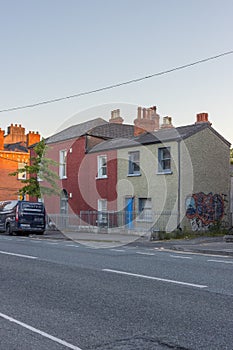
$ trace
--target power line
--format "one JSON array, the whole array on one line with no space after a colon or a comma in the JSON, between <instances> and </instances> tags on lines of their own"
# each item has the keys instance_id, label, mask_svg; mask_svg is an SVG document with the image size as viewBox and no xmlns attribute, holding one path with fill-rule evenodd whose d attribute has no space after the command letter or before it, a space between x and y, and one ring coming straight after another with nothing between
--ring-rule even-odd
<instances>
[{"instance_id":1,"label":"power line","mask_svg":"<svg viewBox=\"0 0 233 350\"><path fill-rule=\"evenodd\" d=\"M214 60L227 55L233 54L233 50L226 52L213 56L203 59L187 64L156 73L146 76L141 77L110 85L92 90L87 91L63 97L47 100L31 104L21 106L13 107L6 109L0 110L0 113L14 111L24 109L31 108L47 104L58 102L69 99L76 98L83 96L92 94L107 90L113 89L121 86L128 85L130 84L139 82L144 80L163 75L176 71L180 70L209 61Z\"/></svg>"}]
</instances>

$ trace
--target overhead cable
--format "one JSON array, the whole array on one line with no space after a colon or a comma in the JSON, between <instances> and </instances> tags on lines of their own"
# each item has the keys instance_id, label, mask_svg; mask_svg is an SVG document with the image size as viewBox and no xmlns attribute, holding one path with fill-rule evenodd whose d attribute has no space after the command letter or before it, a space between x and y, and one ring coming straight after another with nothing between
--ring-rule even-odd
<instances>
[{"instance_id":1,"label":"overhead cable","mask_svg":"<svg viewBox=\"0 0 233 350\"><path fill-rule=\"evenodd\" d=\"M233 50L226 52L213 56L206 58L190 63L166 70L138 78L121 82L103 87L91 90L82 92L67 96L38 102L36 103L20 106L13 107L5 109L0 110L0 113L13 111L30 108L62 101L66 100L96 93L103 91L108 90L138 82L155 77L156 77L170 73L203 63L220 58L221 57L228 55L233 54Z\"/></svg>"}]
</instances>

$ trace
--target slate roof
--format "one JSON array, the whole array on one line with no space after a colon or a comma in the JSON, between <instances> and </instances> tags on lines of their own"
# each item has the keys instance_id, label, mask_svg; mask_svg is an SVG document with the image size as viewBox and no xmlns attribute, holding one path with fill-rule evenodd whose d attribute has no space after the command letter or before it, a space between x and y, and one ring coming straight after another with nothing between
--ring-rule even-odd
<instances>
[{"instance_id":1,"label":"slate roof","mask_svg":"<svg viewBox=\"0 0 233 350\"><path fill-rule=\"evenodd\" d=\"M55 134L50 137L46 139L46 144L54 143L80 137L84 135L89 135L106 139L119 138L119 137L128 138L132 138L134 135L134 126L125 124L118 124L110 123L101 118L97 118L92 120L72 126Z\"/></svg>"},{"instance_id":2,"label":"slate roof","mask_svg":"<svg viewBox=\"0 0 233 350\"><path fill-rule=\"evenodd\" d=\"M138 146L138 144L143 144L143 145L155 143L161 143L171 141L183 140L206 128L210 128L213 133L229 146L231 144L223 138L220 134L207 123L201 123L199 124L195 124L183 126L175 128L163 129L149 133L145 133L133 138L129 139L124 139L120 138L108 141L105 141L97 145L88 152L91 153L97 152L105 150L116 149Z\"/></svg>"},{"instance_id":3,"label":"slate roof","mask_svg":"<svg viewBox=\"0 0 233 350\"><path fill-rule=\"evenodd\" d=\"M133 125L123 124L108 123L100 126L98 126L94 128L88 132L88 135L97 136L95 137L111 138L109 139L122 137L123 138L130 138L134 137L134 127Z\"/></svg>"},{"instance_id":4,"label":"slate roof","mask_svg":"<svg viewBox=\"0 0 233 350\"><path fill-rule=\"evenodd\" d=\"M105 125L103 124L108 124L108 122L101 118L97 118L92 120L69 127L49 137L45 140L47 144L54 143L71 139L87 134L88 132L89 131L98 126Z\"/></svg>"},{"instance_id":5,"label":"slate roof","mask_svg":"<svg viewBox=\"0 0 233 350\"><path fill-rule=\"evenodd\" d=\"M4 145L4 149L5 151L16 152L23 152L28 153L28 149L25 144L21 142L17 142L17 143L10 144L6 144Z\"/></svg>"}]
</instances>

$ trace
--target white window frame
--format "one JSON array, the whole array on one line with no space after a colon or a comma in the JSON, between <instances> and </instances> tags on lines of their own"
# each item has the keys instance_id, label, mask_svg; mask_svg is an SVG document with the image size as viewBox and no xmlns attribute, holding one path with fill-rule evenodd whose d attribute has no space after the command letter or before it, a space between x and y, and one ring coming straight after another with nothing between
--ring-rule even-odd
<instances>
[{"instance_id":1,"label":"white window frame","mask_svg":"<svg viewBox=\"0 0 233 350\"><path fill-rule=\"evenodd\" d=\"M107 224L107 200L105 199L98 199L98 223L101 224Z\"/></svg>"},{"instance_id":2,"label":"white window frame","mask_svg":"<svg viewBox=\"0 0 233 350\"><path fill-rule=\"evenodd\" d=\"M97 177L98 179L103 178L107 178L107 155L99 155L97 158Z\"/></svg>"},{"instance_id":3,"label":"white window frame","mask_svg":"<svg viewBox=\"0 0 233 350\"><path fill-rule=\"evenodd\" d=\"M131 151L129 152L128 153L128 176L137 176L141 175L140 170L140 151ZM139 169L134 169L137 168Z\"/></svg>"},{"instance_id":4,"label":"white window frame","mask_svg":"<svg viewBox=\"0 0 233 350\"><path fill-rule=\"evenodd\" d=\"M59 175L60 179L64 179L67 178L67 150L63 149L65 150L60 150L59 153Z\"/></svg>"},{"instance_id":5,"label":"white window frame","mask_svg":"<svg viewBox=\"0 0 233 350\"><path fill-rule=\"evenodd\" d=\"M19 172L18 175L18 180L25 180L27 179L27 175L26 171L22 172ZM25 163L21 162L19 162L18 165L18 170L19 170L25 167L26 165Z\"/></svg>"},{"instance_id":6,"label":"white window frame","mask_svg":"<svg viewBox=\"0 0 233 350\"><path fill-rule=\"evenodd\" d=\"M158 148L158 174L172 174L171 165L171 147L160 147L162 148ZM165 156L165 152L169 151L169 156ZM169 163L169 168L166 168L166 163Z\"/></svg>"}]
</instances>

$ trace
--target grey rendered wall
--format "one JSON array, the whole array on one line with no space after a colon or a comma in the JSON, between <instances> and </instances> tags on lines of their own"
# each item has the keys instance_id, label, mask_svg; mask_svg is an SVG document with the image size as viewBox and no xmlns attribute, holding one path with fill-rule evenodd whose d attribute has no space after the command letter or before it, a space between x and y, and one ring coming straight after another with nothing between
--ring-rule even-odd
<instances>
[{"instance_id":1,"label":"grey rendered wall","mask_svg":"<svg viewBox=\"0 0 233 350\"><path fill-rule=\"evenodd\" d=\"M140 145L130 148L118 150L118 183L117 187L118 199L118 210L120 211L124 210L126 197L134 197L134 210L138 212L138 198L151 198L152 204L152 212L157 214L171 212L172 214L167 229L168 230L172 230L176 228L177 224L177 209L178 187L177 166L178 154L177 141L173 142L168 142L165 144L156 144L145 146ZM158 147L170 147L172 160L171 166L172 174L158 174ZM128 153L131 151L140 151L140 166L141 172L140 176L128 176Z\"/></svg>"},{"instance_id":2,"label":"grey rendered wall","mask_svg":"<svg viewBox=\"0 0 233 350\"><path fill-rule=\"evenodd\" d=\"M226 225L229 220L230 181L229 170L229 157L230 153L229 146L210 129L208 128L203 130L185 140L184 144L189 153L191 161L191 165L189 169L186 167L185 160L181 155L181 209L184 219L182 223L183 227L195 231L204 230L209 228L210 219L208 219L208 208L212 207L212 211L219 210L221 203L224 207L224 214L221 218L222 224ZM192 196L196 199L199 198L202 207L199 216L194 214L193 220L190 215L186 215L187 204ZM192 188L192 193L187 191L187 186L184 185L188 183L190 174L193 174L193 184L190 183L190 188Z\"/></svg>"}]
</instances>

